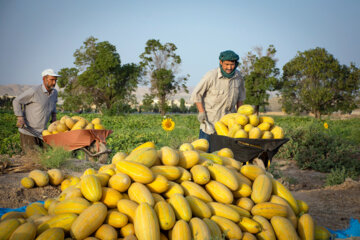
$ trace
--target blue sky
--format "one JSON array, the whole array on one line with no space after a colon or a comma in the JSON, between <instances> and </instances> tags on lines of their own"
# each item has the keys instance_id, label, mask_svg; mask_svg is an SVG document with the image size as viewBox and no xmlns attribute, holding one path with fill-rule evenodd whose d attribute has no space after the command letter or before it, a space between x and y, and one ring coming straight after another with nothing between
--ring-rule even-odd
<instances>
[{"instance_id":1,"label":"blue sky","mask_svg":"<svg viewBox=\"0 0 360 240\"><path fill-rule=\"evenodd\" d=\"M221 51L231 49L243 57L256 46L261 46L265 49L272 43L277 50L278 67L282 68L284 64L293 58L298 51L303 51L317 47L322 47L332 54L343 64L349 65L353 61L359 68L360 62L360 0L304 0L300 1L290 0L268 0L258 1L254 0L202 1L189 0L175 1L170 0L164 1L135 0L131 1L113 0L94 1L86 0L0 0L0 85L15 84L41 84L41 72L48 67L57 71L65 67L73 67L74 58L73 54L90 35L102 41L108 41L116 47L123 63L139 62L139 56L144 50L146 41L153 38L158 39L163 43L172 42L178 47L177 53L182 58L181 75L191 74L187 86L195 86L206 72L218 66L218 56Z\"/></svg>"}]
</instances>

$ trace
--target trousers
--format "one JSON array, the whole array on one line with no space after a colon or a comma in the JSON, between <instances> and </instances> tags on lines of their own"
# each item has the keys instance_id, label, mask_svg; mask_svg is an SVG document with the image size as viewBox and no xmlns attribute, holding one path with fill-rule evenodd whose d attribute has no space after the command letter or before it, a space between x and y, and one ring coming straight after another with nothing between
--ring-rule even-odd
<instances>
[{"instance_id":1,"label":"trousers","mask_svg":"<svg viewBox=\"0 0 360 240\"><path fill-rule=\"evenodd\" d=\"M36 137L20 133L20 138L21 146L23 153L27 153L30 151L35 150L38 148L42 148L44 145L42 140Z\"/></svg>"}]
</instances>

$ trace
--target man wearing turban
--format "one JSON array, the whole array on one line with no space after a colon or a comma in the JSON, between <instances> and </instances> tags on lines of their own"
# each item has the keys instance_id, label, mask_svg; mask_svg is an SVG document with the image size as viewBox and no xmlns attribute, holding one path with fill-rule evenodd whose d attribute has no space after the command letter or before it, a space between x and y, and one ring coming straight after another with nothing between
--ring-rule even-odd
<instances>
[{"instance_id":1,"label":"man wearing turban","mask_svg":"<svg viewBox=\"0 0 360 240\"><path fill-rule=\"evenodd\" d=\"M199 112L198 117L200 124L200 131L199 138L206 138L210 143L210 135L215 133L214 124L223 116L229 113L236 112L239 106L241 106L245 98L245 89L244 80L237 68L239 62L239 57L235 52L228 50L220 53L219 59L220 61L219 67L206 73L194 90L191 95L191 101L195 103Z\"/></svg>"}]
</instances>

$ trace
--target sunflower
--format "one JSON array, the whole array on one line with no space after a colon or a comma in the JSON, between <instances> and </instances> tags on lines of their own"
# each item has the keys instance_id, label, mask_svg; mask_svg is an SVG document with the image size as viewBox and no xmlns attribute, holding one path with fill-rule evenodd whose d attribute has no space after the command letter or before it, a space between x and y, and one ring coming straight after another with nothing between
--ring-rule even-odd
<instances>
[{"instance_id":1,"label":"sunflower","mask_svg":"<svg viewBox=\"0 0 360 240\"><path fill-rule=\"evenodd\" d=\"M165 118L162 122L162 128L166 131L172 131L174 129L175 125L175 124L172 120L171 118Z\"/></svg>"},{"instance_id":2,"label":"sunflower","mask_svg":"<svg viewBox=\"0 0 360 240\"><path fill-rule=\"evenodd\" d=\"M328 129L328 127L329 127L327 123L325 121L324 126L325 127L323 128Z\"/></svg>"}]
</instances>

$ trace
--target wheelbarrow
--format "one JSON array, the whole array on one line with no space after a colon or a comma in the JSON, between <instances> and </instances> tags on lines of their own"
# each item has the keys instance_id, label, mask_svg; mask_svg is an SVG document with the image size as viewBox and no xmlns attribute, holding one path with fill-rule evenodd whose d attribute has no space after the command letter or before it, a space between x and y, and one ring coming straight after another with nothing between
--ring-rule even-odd
<instances>
[{"instance_id":1,"label":"wheelbarrow","mask_svg":"<svg viewBox=\"0 0 360 240\"><path fill-rule=\"evenodd\" d=\"M273 157L278 151L282 145L289 141L289 138L277 139L259 139L237 138L232 138L215 134L211 134L210 137L210 144L209 148L211 152L217 151L223 148L228 148L232 150L234 154L234 159L243 163L248 162L253 162L253 160L257 158L263 161L264 167L269 167Z\"/></svg>"},{"instance_id":2,"label":"wheelbarrow","mask_svg":"<svg viewBox=\"0 0 360 240\"><path fill-rule=\"evenodd\" d=\"M75 151L82 150L85 154L85 159L91 161L96 161L96 160L100 163L106 163L109 155L112 151L111 149L107 149L106 144L106 139L112 132L112 130L100 130L90 129L76 130L54 134L55 135L50 135L42 136L42 134L38 132L34 129L28 126L22 128L31 133L37 137L41 139L47 144L54 147L58 146L63 148L68 151Z\"/></svg>"}]
</instances>

